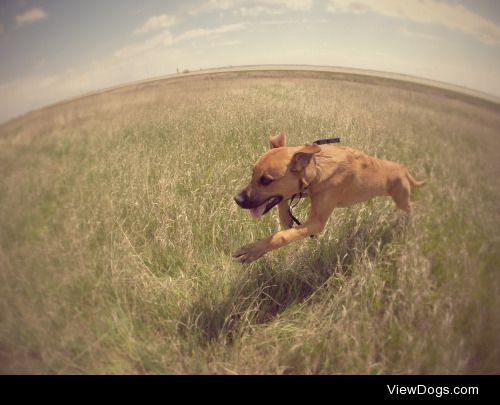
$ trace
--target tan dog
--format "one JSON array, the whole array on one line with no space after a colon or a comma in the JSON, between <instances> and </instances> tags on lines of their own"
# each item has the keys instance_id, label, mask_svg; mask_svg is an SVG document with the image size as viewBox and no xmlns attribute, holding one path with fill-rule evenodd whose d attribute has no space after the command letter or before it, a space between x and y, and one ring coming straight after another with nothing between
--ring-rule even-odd
<instances>
[{"instance_id":1,"label":"tan dog","mask_svg":"<svg viewBox=\"0 0 500 405\"><path fill-rule=\"evenodd\" d=\"M391 196L395 202L397 207L409 213L411 187L422 187L426 181L415 181L404 166L390 161L375 158L348 147L329 145L310 145L291 147L286 147L286 135L282 133L270 138L270 150L260 157L254 167L251 182L235 198L236 203L242 208L250 210L250 214L258 219L277 204L282 230L269 237L241 247L233 256L237 260L244 263L249 263L261 257L268 252L310 235L318 234L323 230L334 208L345 207L368 200L376 196ZM311 198L311 213L306 222L295 228L288 209L288 199L300 192Z\"/></svg>"}]
</instances>

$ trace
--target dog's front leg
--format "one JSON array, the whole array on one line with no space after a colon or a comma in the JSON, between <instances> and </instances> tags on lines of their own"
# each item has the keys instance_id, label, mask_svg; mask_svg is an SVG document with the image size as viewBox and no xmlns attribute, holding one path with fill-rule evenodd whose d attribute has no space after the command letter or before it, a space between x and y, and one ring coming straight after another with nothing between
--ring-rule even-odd
<instances>
[{"instance_id":1,"label":"dog's front leg","mask_svg":"<svg viewBox=\"0 0 500 405\"><path fill-rule=\"evenodd\" d=\"M307 221L298 227L279 231L269 237L241 247L233 256L238 261L244 263L249 263L258 259L271 250L279 248L293 242L304 238L308 236L320 233L324 228L336 204L335 195L333 192L326 192L311 198L311 214Z\"/></svg>"},{"instance_id":2,"label":"dog's front leg","mask_svg":"<svg viewBox=\"0 0 500 405\"><path fill-rule=\"evenodd\" d=\"M321 232L326 224L328 217L323 220L316 216L312 216L303 224L297 227L280 231L274 234L269 237L241 247L233 256L237 261L244 263L249 263L254 261L261 257L268 252L272 250L286 245L290 243L304 238L310 235L314 235Z\"/></svg>"}]
</instances>

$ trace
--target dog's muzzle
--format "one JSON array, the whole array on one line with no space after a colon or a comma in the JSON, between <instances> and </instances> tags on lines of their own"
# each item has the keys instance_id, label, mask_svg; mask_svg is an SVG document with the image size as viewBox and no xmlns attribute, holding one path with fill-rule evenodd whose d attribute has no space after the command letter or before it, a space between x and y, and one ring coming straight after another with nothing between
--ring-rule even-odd
<instances>
[{"instance_id":1,"label":"dog's muzzle","mask_svg":"<svg viewBox=\"0 0 500 405\"><path fill-rule=\"evenodd\" d=\"M242 208L249 210L252 217L255 218L259 218L265 214L276 205L282 201L283 197L281 196L273 196L265 200L260 202L256 202L249 199L247 194L243 191L234 197L235 202Z\"/></svg>"},{"instance_id":2,"label":"dog's muzzle","mask_svg":"<svg viewBox=\"0 0 500 405\"><path fill-rule=\"evenodd\" d=\"M239 193L234 197L234 200L237 204L239 206L242 208L248 208L245 206L248 199L248 198L245 192L243 191Z\"/></svg>"}]
</instances>

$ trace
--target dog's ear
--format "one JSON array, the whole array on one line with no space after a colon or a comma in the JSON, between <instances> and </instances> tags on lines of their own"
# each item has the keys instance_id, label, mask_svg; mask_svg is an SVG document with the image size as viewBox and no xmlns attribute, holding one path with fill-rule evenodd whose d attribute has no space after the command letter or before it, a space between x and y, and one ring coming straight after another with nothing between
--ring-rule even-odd
<instances>
[{"instance_id":1,"label":"dog's ear","mask_svg":"<svg viewBox=\"0 0 500 405\"><path fill-rule=\"evenodd\" d=\"M307 167L315 153L321 152L320 146L316 145L306 145L295 153L292 158L290 167L292 172L299 172L303 170Z\"/></svg>"},{"instance_id":2,"label":"dog's ear","mask_svg":"<svg viewBox=\"0 0 500 405\"><path fill-rule=\"evenodd\" d=\"M286 134L282 132L280 134L273 136L270 137L269 141L270 145L270 149L287 146L286 145Z\"/></svg>"}]
</instances>

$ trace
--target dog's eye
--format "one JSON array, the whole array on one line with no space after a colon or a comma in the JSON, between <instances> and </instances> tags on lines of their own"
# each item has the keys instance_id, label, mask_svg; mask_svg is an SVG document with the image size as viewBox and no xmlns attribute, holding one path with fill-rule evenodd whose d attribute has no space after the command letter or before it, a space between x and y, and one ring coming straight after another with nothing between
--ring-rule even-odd
<instances>
[{"instance_id":1,"label":"dog's eye","mask_svg":"<svg viewBox=\"0 0 500 405\"><path fill-rule=\"evenodd\" d=\"M273 181L269 178L265 176L262 176L259 181L261 185L267 186L268 185Z\"/></svg>"}]
</instances>

